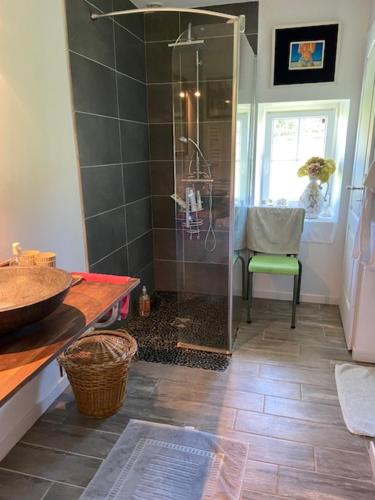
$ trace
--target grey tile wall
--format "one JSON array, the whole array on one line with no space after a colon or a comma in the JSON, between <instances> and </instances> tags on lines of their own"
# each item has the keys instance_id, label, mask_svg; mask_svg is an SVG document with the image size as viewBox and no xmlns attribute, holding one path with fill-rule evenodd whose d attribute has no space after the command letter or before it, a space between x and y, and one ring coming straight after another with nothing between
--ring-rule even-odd
<instances>
[{"instance_id":1,"label":"grey tile wall","mask_svg":"<svg viewBox=\"0 0 375 500\"><path fill-rule=\"evenodd\" d=\"M66 0L67 27L78 146L79 152L90 272L138 276L153 290L153 250L148 118L145 63L144 24L143 15L133 15L95 21L90 20L90 12L104 12L136 8L129 0Z\"/></svg>"}]
</instances>

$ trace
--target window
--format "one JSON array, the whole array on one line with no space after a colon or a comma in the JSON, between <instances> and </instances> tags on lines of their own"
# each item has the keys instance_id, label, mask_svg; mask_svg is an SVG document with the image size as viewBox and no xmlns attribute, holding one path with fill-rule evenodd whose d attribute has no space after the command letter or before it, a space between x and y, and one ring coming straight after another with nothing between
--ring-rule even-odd
<instances>
[{"instance_id":1,"label":"window","mask_svg":"<svg viewBox=\"0 0 375 500\"><path fill-rule=\"evenodd\" d=\"M333 100L263 103L258 104L256 151L256 166L253 187L254 205L268 204L277 205L279 200L287 200L287 206L298 206L299 199L305 187L309 181L307 177L298 178L297 169L313 156L321 156L335 160L337 168L329 183L323 186L323 194L325 198L325 205L318 219L306 220L302 240L318 243L328 243L334 240L339 213L345 158L350 103L348 99Z\"/></svg>"},{"instance_id":2,"label":"window","mask_svg":"<svg viewBox=\"0 0 375 500\"><path fill-rule=\"evenodd\" d=\"M274 202L285 198L290 205L296 204L308 181L306 177L297 177L297 170L302 165L312 156L333 157L335 152L334 143L336 116L335 109L322 109L320 110L288 111L272 112L266 113L264 150L261 183L261 202L265 203L270 201ZM329 199L329 186L327 186L327 199Z\"/></svg>"}]
</instances>

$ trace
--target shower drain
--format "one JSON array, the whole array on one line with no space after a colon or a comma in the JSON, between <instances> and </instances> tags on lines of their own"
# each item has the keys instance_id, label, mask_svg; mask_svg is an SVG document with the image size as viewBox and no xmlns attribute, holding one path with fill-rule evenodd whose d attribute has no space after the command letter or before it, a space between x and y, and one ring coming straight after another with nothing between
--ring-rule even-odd
<instances>
[{"instance_id":1,"label":"shower drain","mask_svg":"<svg viewBox=\"0 0 375 500\"><path fill-rule=\"evenodd\" d=\"M176 317L170 324L172 326L177 328L182 329L186 328L192 325L193 321L191 318Z\"/></svg>"}]
</instances>

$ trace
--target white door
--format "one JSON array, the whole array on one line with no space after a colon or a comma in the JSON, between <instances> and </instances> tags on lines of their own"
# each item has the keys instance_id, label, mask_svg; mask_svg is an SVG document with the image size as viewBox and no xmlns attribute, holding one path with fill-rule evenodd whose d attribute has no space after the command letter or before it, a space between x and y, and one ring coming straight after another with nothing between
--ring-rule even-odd
<instances>
[{"instance_id":1,"label":"white door","mask_svg":"<svg viewBox=\"0 0 375 500\"><path fill-rule=\"evenodd\" d=\"M343 280L340 304L340 310L348 348L352 349L353 331L355 317L354 312L356 308L356 300L358 292L359 272L358 262L352 258L353 249L363 197L363 183L365 174L374 155L374 144L375 90L375 50L372 46L366 61L362 90L356 146L351 186L348 186L350 196L344 258Z\"/></svg>"}]
</instances>

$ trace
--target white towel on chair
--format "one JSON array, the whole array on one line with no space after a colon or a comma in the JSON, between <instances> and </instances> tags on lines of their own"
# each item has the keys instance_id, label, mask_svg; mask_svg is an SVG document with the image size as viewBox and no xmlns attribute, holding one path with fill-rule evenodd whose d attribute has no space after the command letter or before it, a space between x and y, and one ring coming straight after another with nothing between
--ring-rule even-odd
<instances>
[{"instance_id":1,"label":"white towel on chair","mask_svg":"<svg viewBox=\"0 0 375 500\"><path fill-rule=\"evenodd\" d=\"M269 207L252 207L248 210L247 233L247 248L257 252L273 254L298 254L305 213L304 209L299 208Z\"/></svg>"}]
</instances>

